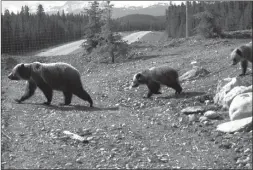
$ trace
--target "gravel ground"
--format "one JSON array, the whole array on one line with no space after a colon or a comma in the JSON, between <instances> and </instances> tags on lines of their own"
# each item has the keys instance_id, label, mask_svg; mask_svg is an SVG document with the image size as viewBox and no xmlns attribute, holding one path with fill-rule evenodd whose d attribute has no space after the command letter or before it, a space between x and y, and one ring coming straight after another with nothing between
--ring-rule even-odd
<instances>
[{"instance_id":1,"label":"gravel ground","mask_svg":"<svg viewBox=\"0 0 253 170\"><path fill-rule=\"evenodd\" d=\"M219 79L236 76L240 74L239 66L231 67L228 58L231 49L250 40L222 39L205 40L196 38L167 40L160 41L153 38L148 39L146 34L145 40L133 44L133 56L127 60L118 61L114 64L109 64L94 62L86 62L83 55L79 53L71 55L42 57L2 55L1 70L1 106L2 139L1 143L2 159L1 165L2 169L69 168L81 169L100 168L164 168L205 169L210 168L219 169L223 168L252 169L252 131L229 134L222 133L215 130L218 124L229 121L228 113L220 110L211 103L207 106L198 99L202 97L213 97ZM70 63L81 72L83 85L94 101L94 108L89 108L87 103L74 96L70 106L57 106L63 99L62 93L55 91L53 97L52 106L40 105L46 99L38 89L32 98L21 104L15 103L13 99L21 96L24 90L25 81L8 81L7 76L14 64L21 62L34 62L32 61L51 62L60 61ZM150 67L162 65L169 65L177 70L181 75L192 68L191 61L197 61L197 65L202 66L212 73L207 76L192 81L182 83L183 94L177 98L172 90L163 86L161 95L154 95L149 100L142 97L148 92L145 86L130 90L126 89L130 84L133 75L137 72ZM222 113L222 119L209 121L205 124L198 121L189 121L189 117L180 112L184 107L196 105L213 108L217 111ZM64 129L82 136L87 140L83 142L69 138L63 134ZM248 75L242 78L250 82L253 75ZM198 114L197 119L202 115Z\"/></svg>"}]
</instances>

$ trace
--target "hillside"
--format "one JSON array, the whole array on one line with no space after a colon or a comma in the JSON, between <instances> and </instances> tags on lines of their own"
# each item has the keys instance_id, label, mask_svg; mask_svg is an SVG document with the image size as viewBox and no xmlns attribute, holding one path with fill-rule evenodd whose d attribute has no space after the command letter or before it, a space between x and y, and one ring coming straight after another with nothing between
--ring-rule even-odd
<instances>
[{"instance_id":1,"label":"hillside","mask_svg":"<svg viewBox=\"0 0 253 170\"><path fill-rule=\"evenodd\" d=\"M8 169L96 169L100 168L105 169L170 169L174 168L191 169L252 169L252 132L238 132L233 134L223 133L216 131L216 125L229 121L229 114L212 105L212 97L215 92L218 80L228 77L234 77L241 73L237 66L232 67L228 57L231 49L249 41L252 39L200 39L195 37L178 39L162 40L160 36L151 36L145 35L140 41L133 44L131 55L113 64L101 63L95 58L90 62L86 62L86 58L95 56L83 56L82 52L70 55L42 57L2 55L1 60L1 106L2 112L1 117L2 135L1 142L2 148L1 169ZM14 99L20 97L25 89L25 81L11 81L6 77L16 63L33 61L48 62L62 61L71 64L79 70L84 88L91 96L94 101L94 108L89 108L87 103L74 96L70 106L61 106L57 105L64 100L61 92L55 91L51 106L45 106L41 104L46 99L39 89L33 97L20 104L15 103ZM147 92L147 86L141 86L135 89L128 89L134 75L138 72L155 66L168 65L176 69L180 76L192 68L191 61L196 61L198 66L202 66L212 73L204 77L200 77L192 81L182 83L183 92L180 96L176 96L171 88L162 87L162 94L153 96L149 99L143 97ZM187 115L182 114L181 110L188 106L199 106L214 109L221 114L221 119L210 120L206 123L195 121L190 121ZM67 130L85 138L84 142L71 139L62 132ZM250 82L252 81L252 73L241 78ZM210 105L201 102L202 98L210 98ZM201 114L197 114L198 119Z\"/></svg>"},{"instance_id":2,"label":"hillside","mask_svg":"<svg viewBox=\"0 0 253 170\"><path fill-rule=\"evenodd\" d=\"M148 30L146 29L155 30L164 30L165 28L165 24L166 20L165 16L156 16L140 14L133 14L129 15L116 19L116 24L117 22L119 26L117 27L126 27L126 29L139 30Z\"/></svg>"}]
</instances>

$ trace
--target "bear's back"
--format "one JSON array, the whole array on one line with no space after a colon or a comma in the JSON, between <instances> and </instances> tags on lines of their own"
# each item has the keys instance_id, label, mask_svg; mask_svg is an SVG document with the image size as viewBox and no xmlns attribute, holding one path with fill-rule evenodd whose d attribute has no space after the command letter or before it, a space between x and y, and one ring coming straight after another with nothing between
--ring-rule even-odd
<instances>
[{"instance_id":1,"label":"bear's back","mask_svg":"<svg viewBox=\"0 0 253 170\"><path fill-rule=\"evenodd\" d=\"M79 86L80 80L80 75L77 69L76 69L72 66L66 63L59 62L55 63L43 63L36 62L32 63L32 75L33 79L39 79L38 77L42 78L44 81L54 89L59 90L63 90L65 89L67 85L71 84L72 85L78 84Z\"/></svg>"}]
</instances>

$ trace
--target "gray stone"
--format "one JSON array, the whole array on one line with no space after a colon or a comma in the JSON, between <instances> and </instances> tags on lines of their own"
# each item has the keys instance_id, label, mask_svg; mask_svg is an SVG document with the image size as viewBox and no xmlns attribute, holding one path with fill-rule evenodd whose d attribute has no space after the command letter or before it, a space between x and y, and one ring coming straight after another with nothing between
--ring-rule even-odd
<instances>
[{"instance_id":1,"label":"gray stone","mask_svg":"<svg viewBox=\"0 0 253 170\"><path fill-rule=\"evenodd\" d=\"M189 121L192 122L197 120L197 116L194 114L190 114L192 115L188 115Z\"/></svg>"},{"instance_id":2,"label":"gray stone","mask_svg":"<svg viewBox=\"0 0 253 170\"><path fill-rule=\"evenodd\" d=\"M249 93L245 93L237 95L233 100L229 108L229 114L230 120L235 120L244 118L252 116L252 92L247 92Z\"/></svg>"},{"instance_id":3,"label":"gray stone","mask_svg":"<svg viewBox=\"0 0 253 170\"><path fill-rule=\"evenodd\" d=\"M205 69L201 67L195 66L193 66L193 69L185 73L181 76L179 78L180 81L190 80L191 79L205 76L209 74L210 72Z\"/></svg>"},{"instance_id":4,"label":"gray stone","mask_svg":"<svg viewBox=\"0 0 253 170\"><path fill-rule=\"evenodd\" d=\"M249 118L245 118L241 119L228 122L223 123L217 126L217 130L220 131L228 133L235 132L243 129L248 125L252 125L252 117L247 117Z\"/></svg>"},{"instance_id":5,"label":"gray stone","mask_svg":"<svg viewBox=\"0 0 253 170\"><path fill-rule=\"evenodd\" d=\"M193 107L188 107L181 110L182 113L187 114L202 113L206 110L202 107L200 106L191 106Z\"/></svg>"},{"instance_id":6,"label":"gray stone","mask_svg":"<svg viewBox=\"0 0 253 170\"><path fill-rule=\"evenodd\" d=\"M199 120L201 123L208 120L208 118L204 116L201 116L199 119Z\"/></svg>"},{"instance_id":7,"label":"gray stone","mask_svg":"<svg viewBox=\"0 0 253 170\"><path fill-rule=\"evenodd\" d=\"M219 117L220 116L219 113L215 112L216 111L208 110L210 111L206 111L204 114L204 116L208 118L209 119L214 119Z\"/></svg>"}]
</instances>

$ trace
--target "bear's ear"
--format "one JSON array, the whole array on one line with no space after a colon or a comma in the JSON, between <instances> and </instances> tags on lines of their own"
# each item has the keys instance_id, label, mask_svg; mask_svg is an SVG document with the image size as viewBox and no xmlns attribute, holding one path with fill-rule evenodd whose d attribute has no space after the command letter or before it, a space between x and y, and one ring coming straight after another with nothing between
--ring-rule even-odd
<instances>
[{"instance_id":1,"label":"bear's ear","mask_svg":"<svg viewBox=\"0 0 253 170\"><path fill-rule=\"evenodd\" d=\"M25 67L23 62L22 64L21 62L20 68L23 69Z\"/></svg>"},{"instance_id":2,"label":"bear's ear","mask_svg":"<svg viewBox=\"0 0 253 170\"><path fill-rule=\"evenodd\" d=\"M242 54L241 50L237 49L236 48L236 53L240 56L242 56Z\"/></svg>"},{"instance_id":3,"label":"bear's ear","mask_svg":"<svg viewBox=\"0 0 253 170\"><path fill-rule=\"evenodd\" d=\"M137 73L139 74L136 74L136 79L139 80L140 80L141 76L142 76L141 73Z\"/></svg>"}]
</instances>

